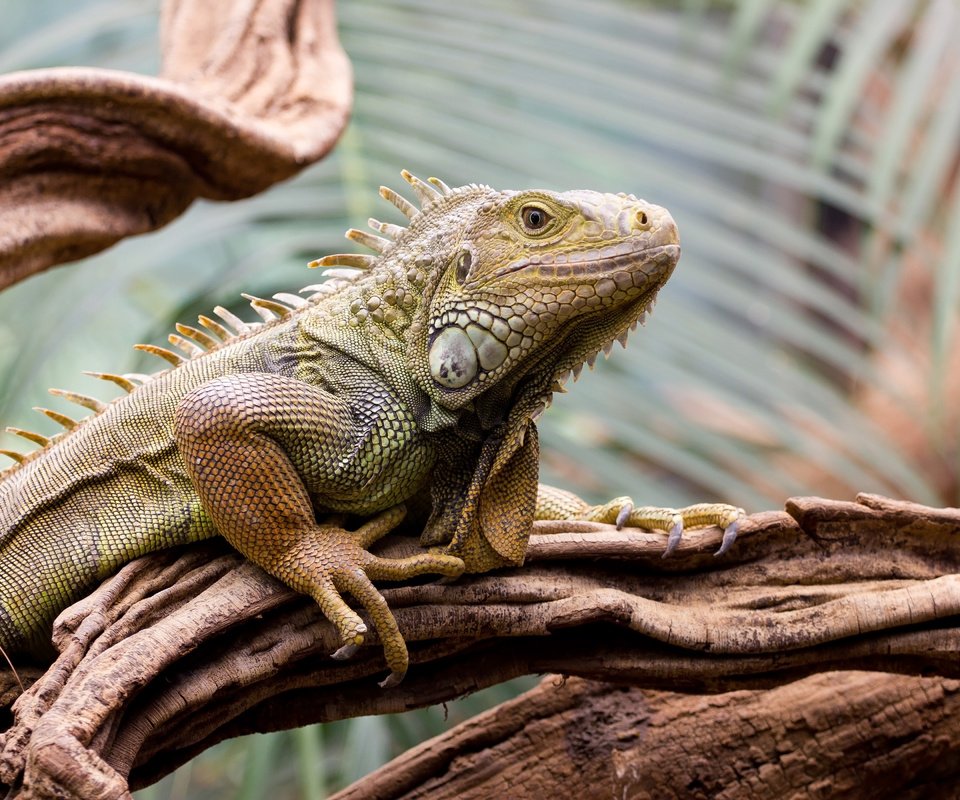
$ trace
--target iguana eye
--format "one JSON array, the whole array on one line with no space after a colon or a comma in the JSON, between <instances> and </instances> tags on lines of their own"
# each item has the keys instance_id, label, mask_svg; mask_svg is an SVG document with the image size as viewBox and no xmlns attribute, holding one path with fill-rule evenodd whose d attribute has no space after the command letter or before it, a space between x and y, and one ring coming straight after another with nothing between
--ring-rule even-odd
<instances>
[{"instance_id":1,"label":"iguana eye","mask_svg":"<svg viewBox=\"0 0 960 800\"><path fill-rule=\"evenodd\" d=\"M538 206L530 205L522 206L520 214L524 228L529 232L535 233L543 230L552 218L546 211Z\"/></svg>"}]
</instances>

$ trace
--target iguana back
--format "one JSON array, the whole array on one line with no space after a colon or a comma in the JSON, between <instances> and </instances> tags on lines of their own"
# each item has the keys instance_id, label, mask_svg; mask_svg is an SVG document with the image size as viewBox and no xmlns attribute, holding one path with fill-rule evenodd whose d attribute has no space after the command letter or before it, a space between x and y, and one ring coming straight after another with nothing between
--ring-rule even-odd
<instances>
[{"instance_id":1,"label":"iguana back","mask_svg":"<svg viewBox=\"0 0 960 800\"><path fill-rule=\"evenodd\" d=\"M129 392L108 404L67 394L96 413L79 423L52 412L69 430L52 440L26 434L43 445L0 477L0 646L9 654L44 655L54 615L126 561L153 550L221 534L242 553L296 590L312 595L339 632L342 657L361 643L367 626L341 595L352 593L378 629L394 683L407 668L407 650L393 617L372 581L435 573L448 576L522 563L533 516L595 519L667 528L674 547L684 522L735 524L737 509L688 510L638 509L626 498L594 509L568 493L541 489L538 502L536 419L562 382L641 322L680 257L676 228L667 211L632 197L591 192L500 192L476 184L452 190L437 179L428 184L404 172L422 204L419 208L387 188L380 193L409 218L408 227L369 221L378 235L349 230L348 237L375 250L376 255L330 255L315 264L331 268L332 280L311 289L309 298L278 294L280 301L252 299L266 322L251 327L219 308L218 314L236 330L201 316L201 329L180 326L170 340L192 357L147 347L176 365L152 377L103 375ZM407 559L376 558L367 548L403 517L403 503L414 498L432 510L420 541L428 550ZM327 511L346 512L366 521L354 532L324 520Z\"/></svg>"},{"instance_id":2,"label":"iguana back","mask_svg":"<svg viewBox=\"0 0 960 800\"><path fill-rule=\"evenodd\" d=\"M27 651L41 656L50 651L49 628L54 615L129 560L154 550L210 537L216 533L189 479L173 436L175 406L188 391L214 377L228 373L262 369L263 363L249 337L155 376L85 420L60 441L51 444L5 475L0 483L0 646L12 653Z\"/></svg>"}]
</instances>

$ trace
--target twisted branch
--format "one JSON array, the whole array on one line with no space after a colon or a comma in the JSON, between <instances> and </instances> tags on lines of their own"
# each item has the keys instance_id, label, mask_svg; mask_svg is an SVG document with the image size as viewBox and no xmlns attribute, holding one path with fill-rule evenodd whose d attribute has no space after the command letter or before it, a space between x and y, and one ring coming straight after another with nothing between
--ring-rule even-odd
<instances>
[{"instance_id":1,"label":"twisted branch","mask_svg":"<svg viewBox=\"0 0 960 800\"><path fill-rule=\"evenodd\" d=\"M196 197L228 201L252 195L292 175L329 152L346 122L352 98L350 65L337 40L332 0L266 0L253 4L224 0L168 0L162 18L163 69L159 78L93 68L62 68L13 73L0 77L0 289L48 267L95 253L127 236L160 228L184 211Z\"/></svg>"},{"instance_id":2,"label":"twisted branch","mask_svg":"<svg viewBox=\"0 0 960 800\"><path fill-rule=\"evenodd\" d=\"M374 713L384 713L435 704L522 674L557 672L651 688L711 692L772 687L828 669L863 669L960 677L960 588L958 582L960 511L935 509L863 495L854 503L805 498L790 500L785 512L765 512L748 518L735 550L717 560L718 530L690 531L676 556L662 561L663 536L590 523L536 523L526 567L439 584L394 587L383 591L411 648L411 669L401 687L384 692L375 685L386 669L374 635L351 662L332 661L336 635L315 608L216 541L135 561L59 618L55 638L63 655L17 704L17 724L6 734L0 780L59 790L72 797L125 797L127 776L135 786L150 783L222 738ZM396 536L387 546L388 554L407 552L412 541Z\"/></svg>"}]
</instances>

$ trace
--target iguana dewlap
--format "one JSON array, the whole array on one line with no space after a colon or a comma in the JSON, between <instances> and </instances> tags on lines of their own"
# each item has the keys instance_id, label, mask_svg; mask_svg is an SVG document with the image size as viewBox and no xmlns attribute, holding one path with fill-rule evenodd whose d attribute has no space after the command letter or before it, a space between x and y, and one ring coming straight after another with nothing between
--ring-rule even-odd
<instances>
[{"instance_id":1,"label":"iguana dewlap","mask_svg":"<svg viewBox=\"0 0 960 800\"><path fill-rule=\"evenodd\" d=\"M727 526L726 548L734 536L740 510L716 505L680 510L634 509L626 498L595 508L562 491L537 486L538 443L534 421L560 383L642 320L680 257L676 226L667 211L630 196L589 192L502 192L474 185L453 189L432 178L429 185L404 172L422 204L420 209L387 188L380 193L410 219L407 227L369 221L379 236L351 229L347 235L377 254L328 256L314 263L330 268L327 282L275 300L250 299L265 321L252 325L219 308L220 322L201 316L199 329L181 325L170 341L187 355L143 345L172 364L155 375L99 375L127 391L111 403L54 391L96 412L80 422L45 410L67 429L51 439L19 431L42 446L26 456L0 476L0 645L10 656L47 651L53 617L125 562L157 549L221 535L247 557L288 585L313 597L339 633L344 656L361 643L367 627L342 596L353 594L379 632L394 683L408 666L405 642L373 580L398 580L428 573L451 576L522 563L531 522L536 518L588 518L669 530L672 549L685 523ZM375 557L366 549L401 519L409 500L432 509L422 537L423 554L397 560ZM345 513L362 520L355 531L339 527Z\"/></svg>"}]
</instances>

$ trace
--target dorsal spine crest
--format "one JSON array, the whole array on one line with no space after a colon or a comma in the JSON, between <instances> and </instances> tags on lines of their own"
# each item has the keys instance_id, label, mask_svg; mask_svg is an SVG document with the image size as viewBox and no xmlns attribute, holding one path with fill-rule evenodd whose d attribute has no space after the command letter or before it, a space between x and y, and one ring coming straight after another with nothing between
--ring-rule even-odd
<instances>
[{"instance_id":1,"label":"dorsal spine crest","mask_svg":"<svg viewBox=\"0 0 960 800\"><path fill-rule=\"evenodd\" d=\"M391 327L409 325L411 314L426 282L426 271L432 264L431 258L403 259L389 265L381 263L381 256L395 247L396 242L412 232L416 233L424 223L422 211L453 200L468 192L493 190L476 184L452 188L438 178L431 177L424 181L404 170L400 174L412 188L421 204L421 209L392 189L381 186L380 195L411 220L407 227L370 218L369 225L375 234L350 228L345 236L378 254L331 254L311 262L310 267L324 267L325 282L308 286L301 290L308 298L289 293L277 293L270 299L243 294L263 322L246 322L222 306L214 307L213 314L221 321L205 315L198 316L199 328L178 322L167 341L184 354L154 344L135 344L134 349L162 358L169 366L153 374L84 372L92 377L112 383L128 394L157 377L249 335L258 333L266 326L282 322L298 311L309 307L349 285L358 285L358 278L377 268L373 281L365 284L349 305L350 323L356 325L368 320ZM77 419L51 409L37 407L38 411L65 429L50 437L17 428L7 428L9 432L40 445L40 449L25 453L0 448L0 455L7 455L14 463L0 474L1 479L82 425L89 417ZM108 408L109 404L89 396L61 389L50 389L51 393L90 410L96 416Z\"/></svg>"}]
</instances>

